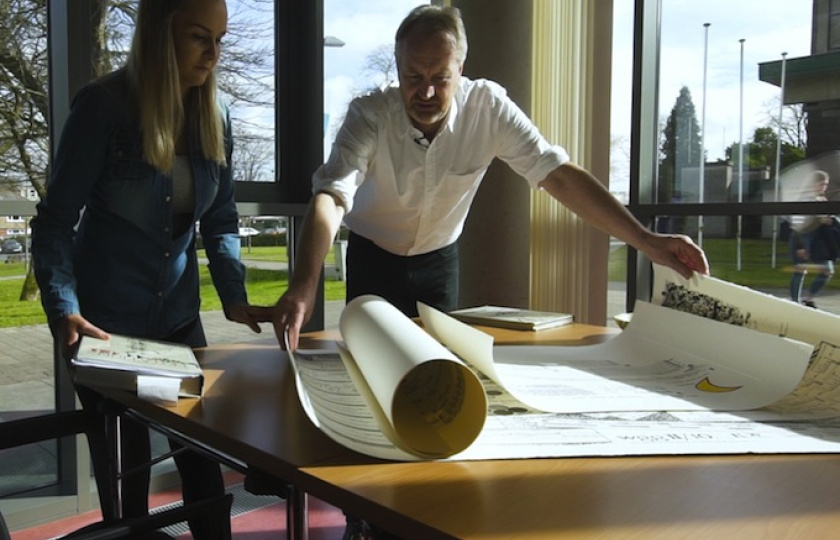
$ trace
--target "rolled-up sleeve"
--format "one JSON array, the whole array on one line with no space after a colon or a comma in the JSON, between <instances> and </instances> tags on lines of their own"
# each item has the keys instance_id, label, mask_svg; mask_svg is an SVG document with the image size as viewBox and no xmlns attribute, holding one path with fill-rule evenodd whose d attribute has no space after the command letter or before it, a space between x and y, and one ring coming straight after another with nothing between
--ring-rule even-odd
<instances>
[{"instance_id":1,"label":"rolled-up sleeve","mask_svg":"<svg viewBox=\"0 0 840 540\"><path fill-rule=\"evenodd\" d=\"M317 169L312 178L313 193L325 192L337 196L347 213L351 211L355 194L364 179L377 144L377 121L378 107L374 105L372 96L363 96L352 101L349 107L344 121L336 136L327 162Z\"/></svg>"},{"instance_id":2,"label":"rolled-up sleeve","mask_svg":"<svg viewBox=\"0 0 840 540\"><path fill-rule=\"evenodd\" d=\"M524 112L500 89L497 103L499 123L499 147L497 151L498 157L505 162L517 173L524 177L533 189L537 189L539 183L543 181L551 171L571 160L565 149L560 146L549 143L541 134Z\"/></svg>"}]
</instances>

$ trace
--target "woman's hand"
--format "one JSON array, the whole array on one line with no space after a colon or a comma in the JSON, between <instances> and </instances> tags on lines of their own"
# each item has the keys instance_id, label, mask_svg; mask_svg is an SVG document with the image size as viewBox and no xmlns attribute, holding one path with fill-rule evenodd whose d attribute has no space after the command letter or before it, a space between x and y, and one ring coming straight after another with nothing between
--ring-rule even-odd
<instances>
[{"instance_id":1,"label":"woman's hand","mask_svg":"<svg viewBox=\"0 0 840 540\"><path fill-rule=\"evenodd\" d=\"M71 314L59 319L56 325L56 338L58 342L62 356L66 360L70 359L74 355L79 343L81 336L85 335L101 339L109 339L109 334L92 324L79 314Z\"/></svg>"}]
</instances>

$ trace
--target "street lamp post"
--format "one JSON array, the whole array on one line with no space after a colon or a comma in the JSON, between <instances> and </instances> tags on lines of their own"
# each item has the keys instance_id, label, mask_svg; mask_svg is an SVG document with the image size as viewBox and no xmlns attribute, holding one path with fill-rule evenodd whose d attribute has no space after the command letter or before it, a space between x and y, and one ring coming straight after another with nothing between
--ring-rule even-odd
<instances>
[{"instance_id":1,"label":"street lamp post","mask_svg":"<svg viewBox=\"0 0 840 540\"><path fill-rule=\"evenodd\" d=\"M324 37L324 47L342 47L346 44L344 41L334 36L329 35Z\"/></svg>"},{"instance_id":2,"label":"street lamp post","mask_svg":"<svg viewBox=\"0 0 840 540\"><path fill-rule=\"evenodd\" d=\"M302 218L298 217L294 217L288 220L286 236L287 238L287 247L288 266L290 270L290 278L296 263L296 256L297 250L294 244L297 237L297 233L302 223ZM338 48L342 47L347 43L339 38L331 35L323 36L323 47ZM325 134L327 127L325 114L324 129Z\"/></svg>"}]
</instances>

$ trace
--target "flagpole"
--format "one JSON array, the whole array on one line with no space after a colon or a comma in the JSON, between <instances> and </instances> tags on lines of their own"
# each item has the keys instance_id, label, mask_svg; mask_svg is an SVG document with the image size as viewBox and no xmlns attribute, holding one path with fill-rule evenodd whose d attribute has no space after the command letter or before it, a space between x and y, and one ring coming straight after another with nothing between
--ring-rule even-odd
<instances>
[{"instance_id":1,"label":"flagpole","mask_svg":"<svg viewBox=\"0 0 840 540\"><path fill-rule=\"evenodd\" d=\"M786 60L787 52L782 52L780 87L780 99L777 132L776 157L775 164L775 201L780 203L780 183L781 151L781 142L784 100L785 96L786 72ZM778 217L778 215L773 215L772 252L772 268L776 268L777 264Z\"/></svg>"},{"instance_id":2,"label":"flagpole","mask_svg":"<svg viewBox=\"0 0 840 540\"><path fill-rule=\"evenodd\" d=\"M701 119L701 150L699 172L699 203L704 204L705 176L705 129L707 72L708 44L708 30L711 23L704 23L705 34L704 41L703 80L703 96ZM698 246L703 247L703 217L702 212L698 217Z\"/></svg>"},{"instance_id":3,"label":"flagpole","mask_svg":"<svg viewBox=\"0 0 840 540\"><path fill-rule=\"evenodd\" d=\"M744 99L744 45L745 39L739 39L740 47L740 86L739 109L739 131L738 174L738 202L743 203L743 184L744 162L743 139L743 121ZM737 244L737 269L739 272L742 268L742 215L737 215L737 230L736 234Z\"/></svg>"}]
</instances>

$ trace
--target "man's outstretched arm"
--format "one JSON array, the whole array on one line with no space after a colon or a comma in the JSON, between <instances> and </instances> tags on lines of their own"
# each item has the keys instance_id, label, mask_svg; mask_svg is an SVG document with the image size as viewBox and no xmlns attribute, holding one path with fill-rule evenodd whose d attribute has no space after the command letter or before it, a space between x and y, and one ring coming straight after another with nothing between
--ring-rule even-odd
<instances>
[{"instance_id":1,"label":"man's outstretched arm","mask_svg":"<svg viewBox=\"0 0 840 540\"><path fill-rule=\"evenodd\" d=\"M301 328L310 319L313 312L322 266L329 251L344 215L344 208L334 196L324 192L315 194L309 205L298 243L299 248L296 254L296 261L288 289L280 298L274 308L273 324L279 343L284 347L284 332L289 331L289 347L293 350L297 348Z\"/></svg>"},{"instance_id":2,"label":"man's outstretched arm","mask_svg":"<svg viewBox=\"0 0 840 540\"><path fill-rule=\"evenodd\" d=\"M666 235L652 232L646 228L588 171L572 163L567 163L555 169L540 183L540 187L591 225L623 241L646 254L651 261L672 268L688 279L694 272L709 274L709 268L705 253L686 235Z\"/></svg>"}]
</instances>

